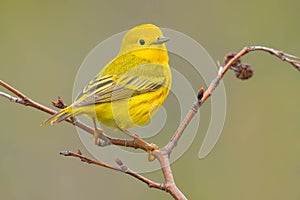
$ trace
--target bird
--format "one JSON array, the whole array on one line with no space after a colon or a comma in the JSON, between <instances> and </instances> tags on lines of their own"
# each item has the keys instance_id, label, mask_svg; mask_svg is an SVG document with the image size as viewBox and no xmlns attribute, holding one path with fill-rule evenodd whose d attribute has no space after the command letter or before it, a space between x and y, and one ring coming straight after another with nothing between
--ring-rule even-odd
<instances>
[{"instance_id":1,"label":"bird","mask_svg":"<svg viewBox=\"0 0 300 200\"><path fill-rule=\"evenodd\" d=\"M157 112L164 102L169 93L171 85L172 79L171 71L169 65L169 58L167 49L165 43L170 39L164 36L160 28L153 24L143 24L132 28L124 35L118 55L105 66L82 90L71 105L61 110L42 123L45 124L56 124L69 118L81 115L85 115L93 120L94 130L94 138L95 144L99 145L101 141L109 144L103 130L97 128L96 120L100 122L100 124L120 130L131 137L141 145L146 146L147 151L150 152L158 148L154 143L150 145L136 135L129 132L128 129L146 125Z\"/></svg>"}]
</instances>

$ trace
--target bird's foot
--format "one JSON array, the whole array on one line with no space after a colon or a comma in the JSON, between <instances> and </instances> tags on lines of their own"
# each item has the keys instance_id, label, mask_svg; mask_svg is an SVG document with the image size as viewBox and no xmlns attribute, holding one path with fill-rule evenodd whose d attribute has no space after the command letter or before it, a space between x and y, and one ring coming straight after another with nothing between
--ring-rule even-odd
<instances>
[{"instance_id":1,"label":"bird's foot","mask_svg":"<svg viewBox=\"0 0 300 200\"><path fill-rule=\"evenodd\" d=\"M153 143L149 143L145 141L137 135L135 134L130 133L128 130L123 130L121 129L122 133L123 132L132 138L133 138L136 145L136 146L141 148L147 151L148 153L148 160L151 161L155 160L155 157L153 155L153 151L158 150L159 150L159 147L155 144Z\"/></svg>"},{"instance_id":2,"label":"bird's foot","mask_svg":"<svg viewBox=\"0 0 300 200\"><path fill-rule=\"evenodd\" d=\"M110 139L105 135L103 130L96 129L95 131L94 129L94 135L92 136L94 140L95 145L103 147L106 146L110 145L111 143Z\"/></svg>"},{"instance_id":3,"label":"bird's foot","mask_svg":"<svg viewBox=\"0 0 300 200\"><path fill-rule=\"evenodd\" d=\"M155 160L155 157L153 155L153 151L155 150L159 150L159 147L154 143L149 143L145 141L139 137L135 135L136 137L134 139L135 143L139 146L143 147L148 153L148 160L151 161Z\"/></svg>"}]
</instances>

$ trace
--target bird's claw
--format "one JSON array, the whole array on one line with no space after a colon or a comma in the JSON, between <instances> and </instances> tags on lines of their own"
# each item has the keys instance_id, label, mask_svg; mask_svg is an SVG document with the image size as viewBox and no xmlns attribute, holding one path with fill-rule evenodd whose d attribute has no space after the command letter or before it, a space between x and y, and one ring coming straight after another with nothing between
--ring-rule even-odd
<instances>
[{"instance_id":1,"label":"bird's claw","mask_svg":"<svg viewBox=\"0 0 300 200\"><path fill-rule=\"evenodd\" d=\"M155 150L159 150L159 148L155 143L151 143L149 144L148 145L148 150L147 148L148 156L148 161L152 161L156 159L155 158L153 155L153 151Z\"/></svg>"},{"instance_id":2,"label":"bird's claw","mask_svg":"<svg viewBox=\"0 0 300 200\"><path fill-rule=\"evenodd\" d=\"M92 136L94 140L95 145L100 146L102 147L107 146L111 144L111 142L105 135L103 130L101 130L97 129L96 131L95 129L93 136Z\"/></svg>"},{"instance_id":3,"label":"bird's claw","mask_svg":"<svg viewBox=\"0 0 300 200\"><path fill-rule=\"evenodd\" d=\"M145 148L145 149L148 153L148 161L152 161L156 159L155 158L153 155L153 151L155 150L159 150L159 147L154 143L148 143L140 138L138 136L136 139L135 137L135 142L141 146Z\"/></svg>"}]
</instances>

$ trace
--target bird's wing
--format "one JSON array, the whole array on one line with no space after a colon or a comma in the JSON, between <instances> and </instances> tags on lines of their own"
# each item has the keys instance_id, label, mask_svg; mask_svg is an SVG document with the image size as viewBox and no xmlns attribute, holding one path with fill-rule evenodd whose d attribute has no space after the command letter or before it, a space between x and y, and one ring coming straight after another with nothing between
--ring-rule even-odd
<instances>
[{"instance_id":1,"label":"bird's wing","mask_svg":"<svg viewBox=\"0 0 300 200\"><path fill-rule=\"evenodd\" d=\"M86 106L88 105L100 103L111 102L129 98L138 95L149 92L155 91L162 87L166 85L166 66L158 64L150 64L143 64L129 70L125 74L113 75L103 75L99 77L95 77L84 89L81 94L77 98L77 100L74 105L76 107Z\"/></svg>"}]
</instances>

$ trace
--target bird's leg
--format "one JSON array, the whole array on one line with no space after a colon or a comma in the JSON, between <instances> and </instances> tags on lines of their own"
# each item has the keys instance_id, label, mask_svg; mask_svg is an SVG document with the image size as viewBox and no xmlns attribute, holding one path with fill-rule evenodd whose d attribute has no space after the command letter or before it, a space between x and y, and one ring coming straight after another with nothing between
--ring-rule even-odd
<instances>
[{"instance_id":1,"label":"bird's leg","mask_svg":"<svg viewBox=\"0 0 300 200\"><path fill-rule=\"evenodd\" d=\"M97 126L95 118L93 118L94 132L93 138L94 140L95 145L102 146L106 146L111 144L111 141L105 136L104 131L97 128Z\"/></svg>"},{"instance_id":2,"label":"bird's leg","mask_svg":"<svg viewBox=\"0 0 300 200\"><path fill-rule=\"evenodd\" d=\"M128 130L120 130L129 136L134 139L135 143L138 144L138 145L143 147L147 150L148 154L148 159L149 161L153 161L155 159L152 153L154 150L158 150L159 148L156 144L152 143L150 143L150 144L142 139L138 136L129 132Z\"/></svg>"}]
</instances>

